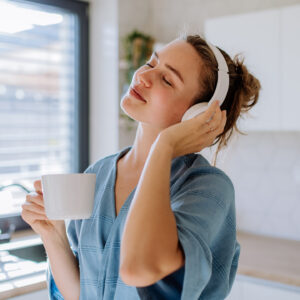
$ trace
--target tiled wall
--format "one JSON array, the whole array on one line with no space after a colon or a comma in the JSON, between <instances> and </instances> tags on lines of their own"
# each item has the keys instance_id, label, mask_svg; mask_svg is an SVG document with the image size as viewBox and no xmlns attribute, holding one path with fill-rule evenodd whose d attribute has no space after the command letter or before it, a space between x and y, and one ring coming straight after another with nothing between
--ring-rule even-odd
<instances>
[{"instance_id":1,"label":"tiled wall","mask_svg":"<svg viewBox=\"0 0 300 300\"><path fill-rule=\"evenodd\" d=\"M237 219L237 223L238 229L249 231L254 233L286 238L300 240L300 132L249 132L246 136L240 135L235 135L227 149L220 152L220 156L217 161L217 167L225 171L227 175L231 178L235 188ZM201 154L211 161L213 150L204 149Z\"/></svg>"}]
</instances>

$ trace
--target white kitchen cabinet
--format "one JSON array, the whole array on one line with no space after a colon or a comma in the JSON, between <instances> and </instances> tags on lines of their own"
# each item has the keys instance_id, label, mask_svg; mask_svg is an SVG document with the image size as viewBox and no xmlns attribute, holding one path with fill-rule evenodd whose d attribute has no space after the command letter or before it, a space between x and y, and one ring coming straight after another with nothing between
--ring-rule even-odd
<instances>
[{"instance_id":1,"label":"white kitchen cabinet","mask_svg":"<svg viewBox=\"0 0 300 300\"><path fill-rule=\"evenodd\" d=\"M300 119L298 116L300 108L300 77L299 73L300 67L299 55L300 51L300 41L298 37L300 30L300 5L236 15L226 16L213 19L209 19L205 21L205 35L208 41L221 47L232 57L236 54L241 52L245 57L245 64L248 68L261 82L262 87L260 96L258 102L238 123L239 128L246 131L255 131L300 130Z\"/></svg>"},{"instance_id":2,"label":"white kitchen cabinet","mask_svg":"<svg viewBox=\"0 0 300 300\"><path fill-rule=\"evenodd\" d=\"M267 281L245 276L237 276L232 288L230 295L225 299L228 300L281 300L300 300L300 288L279 284Z\"/></svg>"},{"instance_id":3,"label":"white kitchen cabinet","mask_svg":"<svg viewBox=\"0 0 300 300\"><path fill-rule=\"evenodd\" d=\"M300 51L300 5L295 5L281 9L282 29L281 33L282 39L281 43L282 55L282 91L281 95L282 103L282 108L283 128L286 130L299 130L300 126L300 119L299 115L300 109L300 61L299 57Z\"/></svg>"}]
</instances>

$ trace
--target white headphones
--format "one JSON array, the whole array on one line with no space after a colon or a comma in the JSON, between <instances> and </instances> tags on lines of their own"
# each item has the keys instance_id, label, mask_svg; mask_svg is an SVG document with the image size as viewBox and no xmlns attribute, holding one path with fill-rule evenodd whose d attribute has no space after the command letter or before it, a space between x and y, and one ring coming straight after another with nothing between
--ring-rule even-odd
<instances>
[{"instance_id":1,"label":"white headphones","mask_svg":"<svg viewBox=\"0 0 300 300\"><path fill-rule=\"evenodd\" d=\"M218 100L220 101L219 105L222 106L221 105L225 99L228 91L229 85L229 80L228 67L224 57L218 48L217 48L213 45L207 42L208 45L212 50L216 58L218 65L218 76L216 88L214 93L212 97L209 101L210 102L204 102L196 104L191 107L187 110L183 116L181 121L184 121L192 118L201 113L202 113L207 110L214 100Z\"/></svg>"}]
</instances>

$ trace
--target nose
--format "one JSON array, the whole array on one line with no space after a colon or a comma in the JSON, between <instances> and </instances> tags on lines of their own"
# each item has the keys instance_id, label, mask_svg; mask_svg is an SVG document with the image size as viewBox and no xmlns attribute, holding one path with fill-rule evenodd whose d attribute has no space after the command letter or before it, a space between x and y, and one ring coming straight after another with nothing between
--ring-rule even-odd
<instances>
[{"instance_id":1,"label":"nose","mask_svg":"<svg viewBox=\"0 0 300 300\"><path fill-rule=\"evenodd\" d=\"M144 85L146 87L150 87L152 83L151 74L151 69L149 70L144 70L139 72L138 70L137 75L137 81Z\"/></svg>"}]
</instances>

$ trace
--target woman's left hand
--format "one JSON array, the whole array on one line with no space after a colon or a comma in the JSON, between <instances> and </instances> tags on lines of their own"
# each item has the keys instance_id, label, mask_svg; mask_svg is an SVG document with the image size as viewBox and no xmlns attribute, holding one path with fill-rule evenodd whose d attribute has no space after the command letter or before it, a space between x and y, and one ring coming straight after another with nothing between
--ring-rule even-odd
<instances>
[{"instance_id":1,"label":"woman's left hand","mask_svg":"<svg viewBox=\"0 0 300 300\"><path fill-rule=\"evenodd\" d=\"M214 101L205 112L200 114L193 118L173 125L161 131L158 138L173 148L173 158L191 153L198 152L212 144L218 135L219 135L223 132L226 121L226 110L221 111L218 101Z\"/></svg>"}]
</instances>

